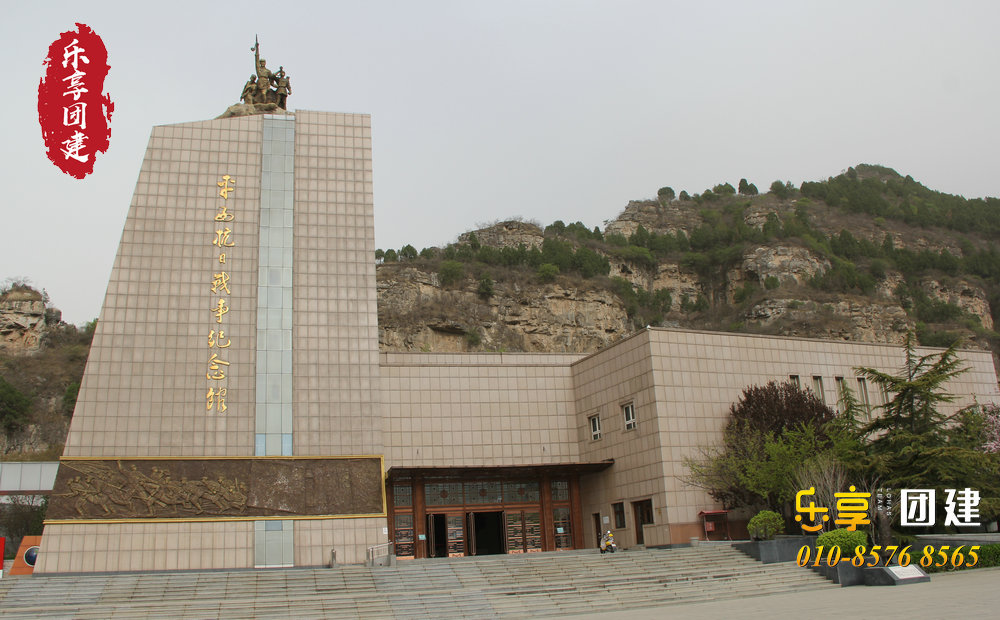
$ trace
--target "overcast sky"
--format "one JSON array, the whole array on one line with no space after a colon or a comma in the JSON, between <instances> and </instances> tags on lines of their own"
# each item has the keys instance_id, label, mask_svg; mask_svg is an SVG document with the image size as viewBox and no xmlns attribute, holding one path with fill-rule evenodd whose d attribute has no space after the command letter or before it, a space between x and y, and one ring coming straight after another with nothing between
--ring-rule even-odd
<instances>
[{"instance_id":1,"label":"overcast sky","mask_svg":"<svg viewBox=\"0 0 1000 620\"><path fill-rule=\"evenodd\" d=\"M543 223L581 220L591 228L617 216L629 200L651 197L664 185L694 193L720 182L748 178L764 191L772 180L818 180L862 162L887 165L936 189L971 197L1000 195L998 89L1000 4L993 2L869 2L465 1L243 2L8 2L0 26L5 73L0 156L5 198L0 206L0 279L22 277L47 290L66 321L79 324L98 315L151 126L214 118L235 102L254 64L250 49L256 33L269 66L284 65L293 85L289 108L372 114L376 237L378 247L442 245L477 225L517 215ZM110 149L84 181L66 176L46 159L37 117L37 90L48 45L77 22L89 24L106 43L111 68L105 88L115 102Z\"/></svg>"}]
</instances>

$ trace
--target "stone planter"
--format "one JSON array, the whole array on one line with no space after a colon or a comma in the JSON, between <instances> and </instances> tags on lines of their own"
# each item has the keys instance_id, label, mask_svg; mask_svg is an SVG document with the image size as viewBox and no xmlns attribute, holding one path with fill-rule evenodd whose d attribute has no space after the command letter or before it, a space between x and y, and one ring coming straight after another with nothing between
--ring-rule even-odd
<instances>
[{"instance_id":1,"label":"stone planter","mask_svg":"<svg viewBox=\"0 0 1000 620\"><path fill-rule=\"evenodd\" d=\"M736 543L732 546L763 563L770 563L795 561L799 550L804 546L815 547L816 536L804 535L780 535L771 540L765 540Z\"/></svg>"},{"instance_id":2,"label":"stone planter","mask_svg":"<svg viewBox=\"0 0 1000 620\"><path fill-rule=\"evenodd\" d=\"M858 585L865 585L865 570L864 566L858 567L854 566L849 559L842 559L840 563L834 567L830 567L833 574L834 574L833 581L840 584L843 587Z\"/></svg>"},{"instance_id":3,"label":"stone planter","mask_svg":"<svg viewBox=\"0 0 1000 620\"><path fill-rule=\"evenodd\" d=\"M809 568L830 580L844 587L859 585L865 585L865 566L859 567L854 566L849 559L842 559L839 564L831 566L827 564L824 557L819 566L813 566L811 561Z\"/></svg>"}]
</instances>

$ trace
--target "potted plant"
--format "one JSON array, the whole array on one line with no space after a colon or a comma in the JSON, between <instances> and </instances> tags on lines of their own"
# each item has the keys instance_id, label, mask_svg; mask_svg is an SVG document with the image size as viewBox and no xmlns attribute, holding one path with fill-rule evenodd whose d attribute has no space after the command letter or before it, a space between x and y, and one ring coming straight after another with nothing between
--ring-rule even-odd
<instances>
[{"instance_id":1,"label":"potted plant","mask_svg":"<svg viewBox=\"0 0 1000 620\"><path fill-rule=\"evenodd\" d=\"M733 544L737 549L764 563L782 562L795 560L800 549L803 545L813 546L816 539L810 536L781 536L785 529L784 519L778 513L768 510L763 510L749 520L747 527L752 540L748 542Z\"/></svg>"},{"instance_id":2,"label":"potted plant","mask_svg":"<svg viewBox=\"0 0 1000 620\"><path fill-rule=\"evenodd\" d=\"M822 556L817 558L819 564L820 572L833 581L843 586L864 585L864 566L859 567L852 565L851 560L858 546L868 548L868 538L866 532L842 528L823 533L816 540L817 549L821 545L823 549ZM840 561L832 565L827 561L838 556L832 549L839 549Z\"/></svg>"}]
</instances>

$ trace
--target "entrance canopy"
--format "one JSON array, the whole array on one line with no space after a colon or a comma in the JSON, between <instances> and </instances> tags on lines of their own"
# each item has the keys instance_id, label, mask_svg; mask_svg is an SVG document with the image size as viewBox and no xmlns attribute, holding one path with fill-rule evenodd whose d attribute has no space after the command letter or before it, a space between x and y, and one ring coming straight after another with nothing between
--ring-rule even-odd
<instances>
[{"instance_id":1,"label":"entrance canopy","mask_svg":"<svg viewBox=\"0 0 1000 620\"><path fill-rule=\"evenodd\" d=\"M450 466L390 467L387 473L388 481L393 482L417 479L440 478L471 480L487 478L533 478L570 476L575 476L603 471L614 463L613 458L599 462L504 466Z\"/></svg>"}]
</instances>

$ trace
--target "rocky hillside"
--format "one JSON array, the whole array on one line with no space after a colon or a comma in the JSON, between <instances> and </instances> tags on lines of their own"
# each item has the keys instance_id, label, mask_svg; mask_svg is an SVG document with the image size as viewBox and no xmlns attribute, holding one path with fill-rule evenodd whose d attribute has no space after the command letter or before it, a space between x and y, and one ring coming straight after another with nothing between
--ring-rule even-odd
<instances>
[{"instance_id":1,"label":"rocky hillside","mask_svg":"<svg viewBox=\"0 0 1000 620\"><path fill-rule=\"evenodd\" d=\"M862 165L828 181L795 187L776 181L765 195L741 180L740 192L726 183L693 195L662 187L657 199L632 201L603 231L561 221L545 227L522 221L503 222L461 235L456 243L418 252L411 246L378 254L380 346L386 350L480 350L584 352L608 344L647 324L894 343L913 330L924 344L942 346L962 337L968 346L998 349L994 321L1000 290L1000 259L994 245L1000 234L1000 200L968 200L933 191L884 167Z\"/></svg>"},{"instance_id":2,"label":"rocky hillside","mask_svg":"<svg viewBox=\"0 0 1000 620\"><path fill-rule=\"evenodd\" d=\"M37 458L58 459L63 444L88 354L95 321L82 329L62 323L60 311L49 305L47 296L21 281L0 286L0 432L0 458L9 459Z\"/></svg>"}]
</instances>

